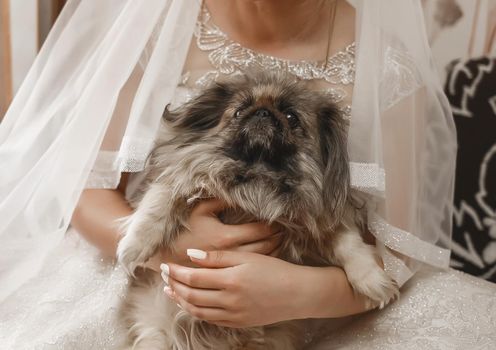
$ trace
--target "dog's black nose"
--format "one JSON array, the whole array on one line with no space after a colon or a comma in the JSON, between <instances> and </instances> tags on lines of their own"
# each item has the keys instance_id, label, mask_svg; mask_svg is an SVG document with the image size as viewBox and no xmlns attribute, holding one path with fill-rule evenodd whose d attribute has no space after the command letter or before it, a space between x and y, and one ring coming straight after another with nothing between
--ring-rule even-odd
<instances>
[{"instance_id":1,"label":"dog's black nose","mask_svg":"<svg viewBox=\"0 0 496 350\"><path fill-rule=\"evenodd\" d=\"M270 111L264 108L260 108L254 112L254 116L259 117L272 117L273 115Z\"/></svg>"}]
</instances>

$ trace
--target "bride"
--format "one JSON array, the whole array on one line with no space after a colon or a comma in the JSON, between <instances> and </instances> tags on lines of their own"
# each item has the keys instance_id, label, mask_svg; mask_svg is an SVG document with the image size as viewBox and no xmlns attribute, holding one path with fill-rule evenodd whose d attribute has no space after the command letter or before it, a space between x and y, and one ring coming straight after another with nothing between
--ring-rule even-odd
<instances>
[{"instance_id":1,"label":"bride","mask_svg":"<svg viewBox=\"0 0 496 350\"><path fill-rule=\"evenodd\" d=\"M169 286L160 297L170 298L197 317L231 327L247 327L298 318L336 318L341 330L326 329L307 341L309 349L351 348L356 349L392 348L407 344L409 348L453 348L477 344L482 349L495 344L496 308L495 286L454 271L435 268L448 268L452 193L456 140L449 107L432 67L418 0L303 0L203 0L149 0L142 2L127 0L70 0L66 6L0 127L0 216L0 343L4 349L119 349L123 330L116 312L126 290L127 278L114 259L119 237L114 221L132 212L126 200L138 186L164 106L178 107L215 79L255 69L280 70L323 91L338 104L349 121L348 142L352 186L367 195L370 238L380 254L385 271L402 287L402 298L383 310L366 311L364 297L354 294L343 271L336 267L320 268L294 265L269 255L279 244L274 229L263 223L230 226L221 224L213 214L224 204L216 199L199 202L189 220L190 230L181 235L174 250L163 249L147 262L147 267L162 273ZM237 287L230 290L203 289L212 280L228 279ZM222 311L213 317L212 308Z\"/></svg>"}]
</instances>

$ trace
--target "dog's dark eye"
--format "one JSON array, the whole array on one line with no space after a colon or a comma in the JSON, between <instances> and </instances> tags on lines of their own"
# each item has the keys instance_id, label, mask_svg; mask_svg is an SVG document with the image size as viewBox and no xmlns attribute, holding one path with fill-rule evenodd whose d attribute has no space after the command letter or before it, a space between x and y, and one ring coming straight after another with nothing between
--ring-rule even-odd
<instances>
[{"instance_id":1,"label":"dog's dark eye","mask_svg":"<svg viewBox=\"0 0 496 350\"><path fill-rule=\"evenodd\" d=\"M234 114L235 117L240 117L241 115L242 110L240 109L238 109Z\"/></svg>"},{"instance_id":2,"label":"dog's dark eye","mask_svg":"<svg viewBox=\"0 0 496 350\"><path fill-rule=\"evenodd\" d=\"M297 116L294 112L291 111L286 113L286 117L291 128L295 128L299 124L299 120Z\"/></svg>"}]
</instances>

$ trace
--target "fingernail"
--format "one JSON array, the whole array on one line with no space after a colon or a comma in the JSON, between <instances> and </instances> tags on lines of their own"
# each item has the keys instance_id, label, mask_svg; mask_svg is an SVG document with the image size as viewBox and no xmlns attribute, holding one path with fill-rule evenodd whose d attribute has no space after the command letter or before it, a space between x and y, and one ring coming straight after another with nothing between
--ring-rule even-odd
<instances>
[{"instance_id":1,"label":"fingernail","mask_svg":"<svg viewBox=\"0 0 496 350\"><path fill-rule=\"evenodd\" d=\"M187 254L189 257L197 259L202 260L206 258L207 254L206 252L198 249L187 249Z\"/></svg>"},{"instance_id":2,"label":"fingernail","mask_svg":"<svg viewBox=\"0 0 496 350\"><path fill-rule=\"evenodd\" d=\"M162 272L161 275L162 278L167 285L169 284L169 276L164 272Z\"/></svg>"},{"instance_id":3,"label":"fingernail","mask_svg":"<svg viewBox=\"0 0 496 350\"><path fill-rule=\"evenodd\" d=\"M163 273L167 274L168 276L169 274L169 270L170 272L169 266L166 264L162 263L160 266L161 269Z\"/></svg>"},{"instance_id":4,"label":"fingernail","mask_svg":"<svg viewBox=\"0 0 496 350\"><path fill-rule=\"evenodd\" d=\"M171 298L173 298L173 293L172 289L168 286L164 286L163 290L167 295L168 296Z\"/></svg>"},{"instance_id":5,"label":"fingernail","mask_svg":"<svg viewBox=\"0 0 496 350\"><path fill-rule=\"evenodd\" d=\"M162 273L161 271L161 276L165 283L168 284L169 284L169 266L166 264L161 264L160 266Z\"/></svg>"}]
</instances>

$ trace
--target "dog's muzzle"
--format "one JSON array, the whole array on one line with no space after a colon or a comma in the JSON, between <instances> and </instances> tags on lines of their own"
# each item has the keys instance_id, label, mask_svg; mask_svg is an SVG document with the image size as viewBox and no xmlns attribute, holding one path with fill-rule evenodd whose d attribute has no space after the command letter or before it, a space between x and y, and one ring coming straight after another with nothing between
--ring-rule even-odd
<instances>
[{"instance_id":1,"label":"dog's muzzle","mask_svg":"<svg viewBox=\"0 0 496 350\"><path fill-rule=\"evenodd\" d=\"M283 139L283 125L275 113L268 108L264 107L260 107L244 117L239 126L237 134L232 141L229 153L232 158L246 161L250 163L257 162L263 162L275 166L279 166L281 161L283 162L287 157L293 153L293 147L285 143Z\"/></svg>"},{"instance_id":2,"label":"dog's muzzle","mask_svg":"<svg viewBox=\"0 0 496 350\"><path fill-rule=\"evenodd\" d=\"M282 126L280 122L274 114L269 109L263 108L259 108L246 118L245 130L254 137L258 137L263 138L265 142L270 142L270 138L274 137L277 132L282 132Z\"/></svg>"}]
</instances>

